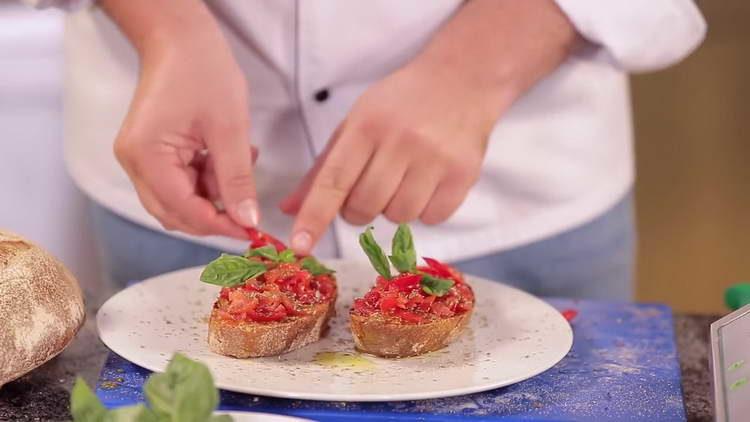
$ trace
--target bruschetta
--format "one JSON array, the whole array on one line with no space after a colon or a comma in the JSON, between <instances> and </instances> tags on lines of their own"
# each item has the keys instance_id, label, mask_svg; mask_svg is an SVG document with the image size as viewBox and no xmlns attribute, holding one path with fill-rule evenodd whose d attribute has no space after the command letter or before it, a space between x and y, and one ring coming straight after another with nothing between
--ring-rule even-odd
<instances>
[{"instance_id":1,"label":"bruschetta","mask_svg":"<svg viewBox=\"0 0 750 422\"><path fill-rule=\"evenodd\" d=\"M209 319L208 341L209 347L215 353L238 358L245 358L280 355L300 348L318 340L325 334L330 318L334 315L337 287L334 272L312 257L299 257L277 240L265 235L254 233L253 242L244 256L223 255L210 263L201 274L201 281L222 286L219 296L213 306Z\"/></svg>"},{"instance_id":2,"label":"bruschetta","mask_svg":"<svg viewBox=\"0 0 750 422\"><path fill-rule=\"evenodd\" d=\"M426 265L416 266L416 254L410 230L407 225L400 225L393 239L392 254L387 258L375 240L369 227L360 237L360 244L378 274L375 284L363 297L355 299L350 315L351 328L356 348L361 351L383 357L394 358L414 356L440 349L457 339L468 324L474 307L474 294L461 273L448 265L431 258L423 258ZM398 274L391 274L391 263L398 270Z\"/></svg>"}]
</instances>

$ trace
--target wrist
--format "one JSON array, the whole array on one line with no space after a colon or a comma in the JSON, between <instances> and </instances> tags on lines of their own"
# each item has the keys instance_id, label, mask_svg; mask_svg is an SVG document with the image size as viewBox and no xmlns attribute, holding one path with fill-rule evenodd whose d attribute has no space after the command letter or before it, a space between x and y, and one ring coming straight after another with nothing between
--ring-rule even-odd
<instances>
[{"instance_id":1,"label":"wrist","mask_svg":"<svg viewBox=\"0 0 750 422\"><path fill-rule=\"evenodd\" d=\"M413 65L424 68L431 72L444 73L443 78L460 84L477 106L495 112L496 119L514 102L536 83L558 67L580 40L572 24L553 1L519 2L515 0L474 0L465 4L457 14L440 29L420 55L415 58Z\"/></svg>"},{"instance_id":2,"label":"wrist","mask_svg":"<svg viewBox=\"0 0 750 422\"><path fill-rule=\"evenodd\" d=\"M137 0L100 0L101 7L111 17L134 46L143 62L147 62L172 53L182 51L211 51L226 44L220 29L212 14L201 0L181 0L178 8L169 1Z\"/></svg>"}]
</instances>

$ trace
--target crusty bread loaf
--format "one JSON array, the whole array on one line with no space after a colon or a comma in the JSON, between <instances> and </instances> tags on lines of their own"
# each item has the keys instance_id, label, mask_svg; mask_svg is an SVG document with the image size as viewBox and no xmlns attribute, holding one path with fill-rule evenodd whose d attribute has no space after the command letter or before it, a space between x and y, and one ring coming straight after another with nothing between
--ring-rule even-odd
<instances>
[{"instance_id":1,"label":"crusty bread loaf","mask_svg":"<svg viewBox=\"0 0 750 422\"><path fill-rule=\"evenodd\" d=\"M75 278L60 262L40 248L14 234L0 231L0 386L38 367L62 351L74 337L82 325L85 317L83 295Z\"/></svg>"},{"instance_id":2,"label":"crusty bread loaf","mask_svg":"<svg viewBox=\"0 0 750 422\"><path fill-rule=\"evenodd\" d=\"M426 353L443 348L460 336L470 319L472 310L449 318L439 319L428 323L414 324L386 322L382 315L364 316L351 314L351 328L356 348L361 351L383 357L392 358L410 357Z\"/></svg>"},{"instance_id":3,"label":"crusty bread loaf","mask_svg":"<svg viewBox=\"0 0 750 422\"><path fill-rule=\"evenodd\" d=\"M311 306L311 312L301 316L295 316L284 321L266 323L234 321L218 318L216 305L212 311L209 320L208 340L210 351L224 355L239 358L259 357L280 355L300 348L319 340L326 332L329 320L335 314L335 296L329 301L316 304Z\"/></svg>"}]
</instances>

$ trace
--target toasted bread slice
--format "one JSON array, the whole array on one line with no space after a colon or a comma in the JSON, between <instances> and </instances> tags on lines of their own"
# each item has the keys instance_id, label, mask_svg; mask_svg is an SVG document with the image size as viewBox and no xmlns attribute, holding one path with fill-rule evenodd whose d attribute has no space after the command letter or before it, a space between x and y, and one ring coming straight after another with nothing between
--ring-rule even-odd
<instances>
[{"instance_id":1,"label":"toasted bread slice","mask_svg":"<svg viewBox=\"0 0 750 422\"><path fill-rule=\"evenodd\" d=\"M336 296L325 302L310 305L309 310L302 315L291 317L279 322L258 322L236 321L219 318L216 304L211 313L209 321L208 341L210 350L223 355L239 358L259 357L280 355L300 348L319 340L327 331L329 319L335 314L335 304Z\"/></svg>"},{"instance_id":2,"label":"toasted bread slice","mask_svg":"<svg viewBox=\"0 0 750 422\"><path fill-rule=\"evenodd\" d=\"M408 324L388 321L380 314L366 316L351 314L351 328L356 348L361 351L383 357L396 358L415 356L443 348L460 336L470 319L473 310L470 310L462 314L447 318L441 318L426 323L416 324Z\"/></svg>"}]
</instances>

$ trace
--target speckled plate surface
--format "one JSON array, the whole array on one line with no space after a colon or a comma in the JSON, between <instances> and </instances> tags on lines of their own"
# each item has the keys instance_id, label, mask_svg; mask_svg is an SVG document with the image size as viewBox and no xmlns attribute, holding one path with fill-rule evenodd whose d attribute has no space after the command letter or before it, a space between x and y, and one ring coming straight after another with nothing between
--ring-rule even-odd
<instances>
[{"instance_id":1,"label":"speckled plate surface","mask_svg":"<svg viewBox=\"0 0 750 422\"><path fill-rule=\"evenodd\" d=\"M215 415L227 415L232 416L234 422L314 422L309 419L303 419L295 417L265 413L247 412L216 412Z\"/></svg>"},{"instance_id":2,"label":"speckled plate surface","mask_svg":"<svg viewBox=\"0 0 750 422\"><path fill-rule=\"evenodd\" d=\"M162 275L134 285L112 296L97 313L97 324L102 341L112 350L127 359L150 370L163 371L175 351L208 364L219 387L227 390L285 398L339 401L392 401L446 397L488 390L522 381L549 369L564 357L572 345L573 336L570 326L554 308L534 296L500 283L468 276L478 301L467 332L445 349L417 357L391 360L355 352L348 326L348 310L353 298L365 292L374 281L375 273L367 263L331 260L325 263L337 271L339 290L336 314L327 337L300 350L276 357L240 360L212 353L207 346L207 317L220 288L198 282L202 268L192 268Z\"/></svg>"}]
</instances>

